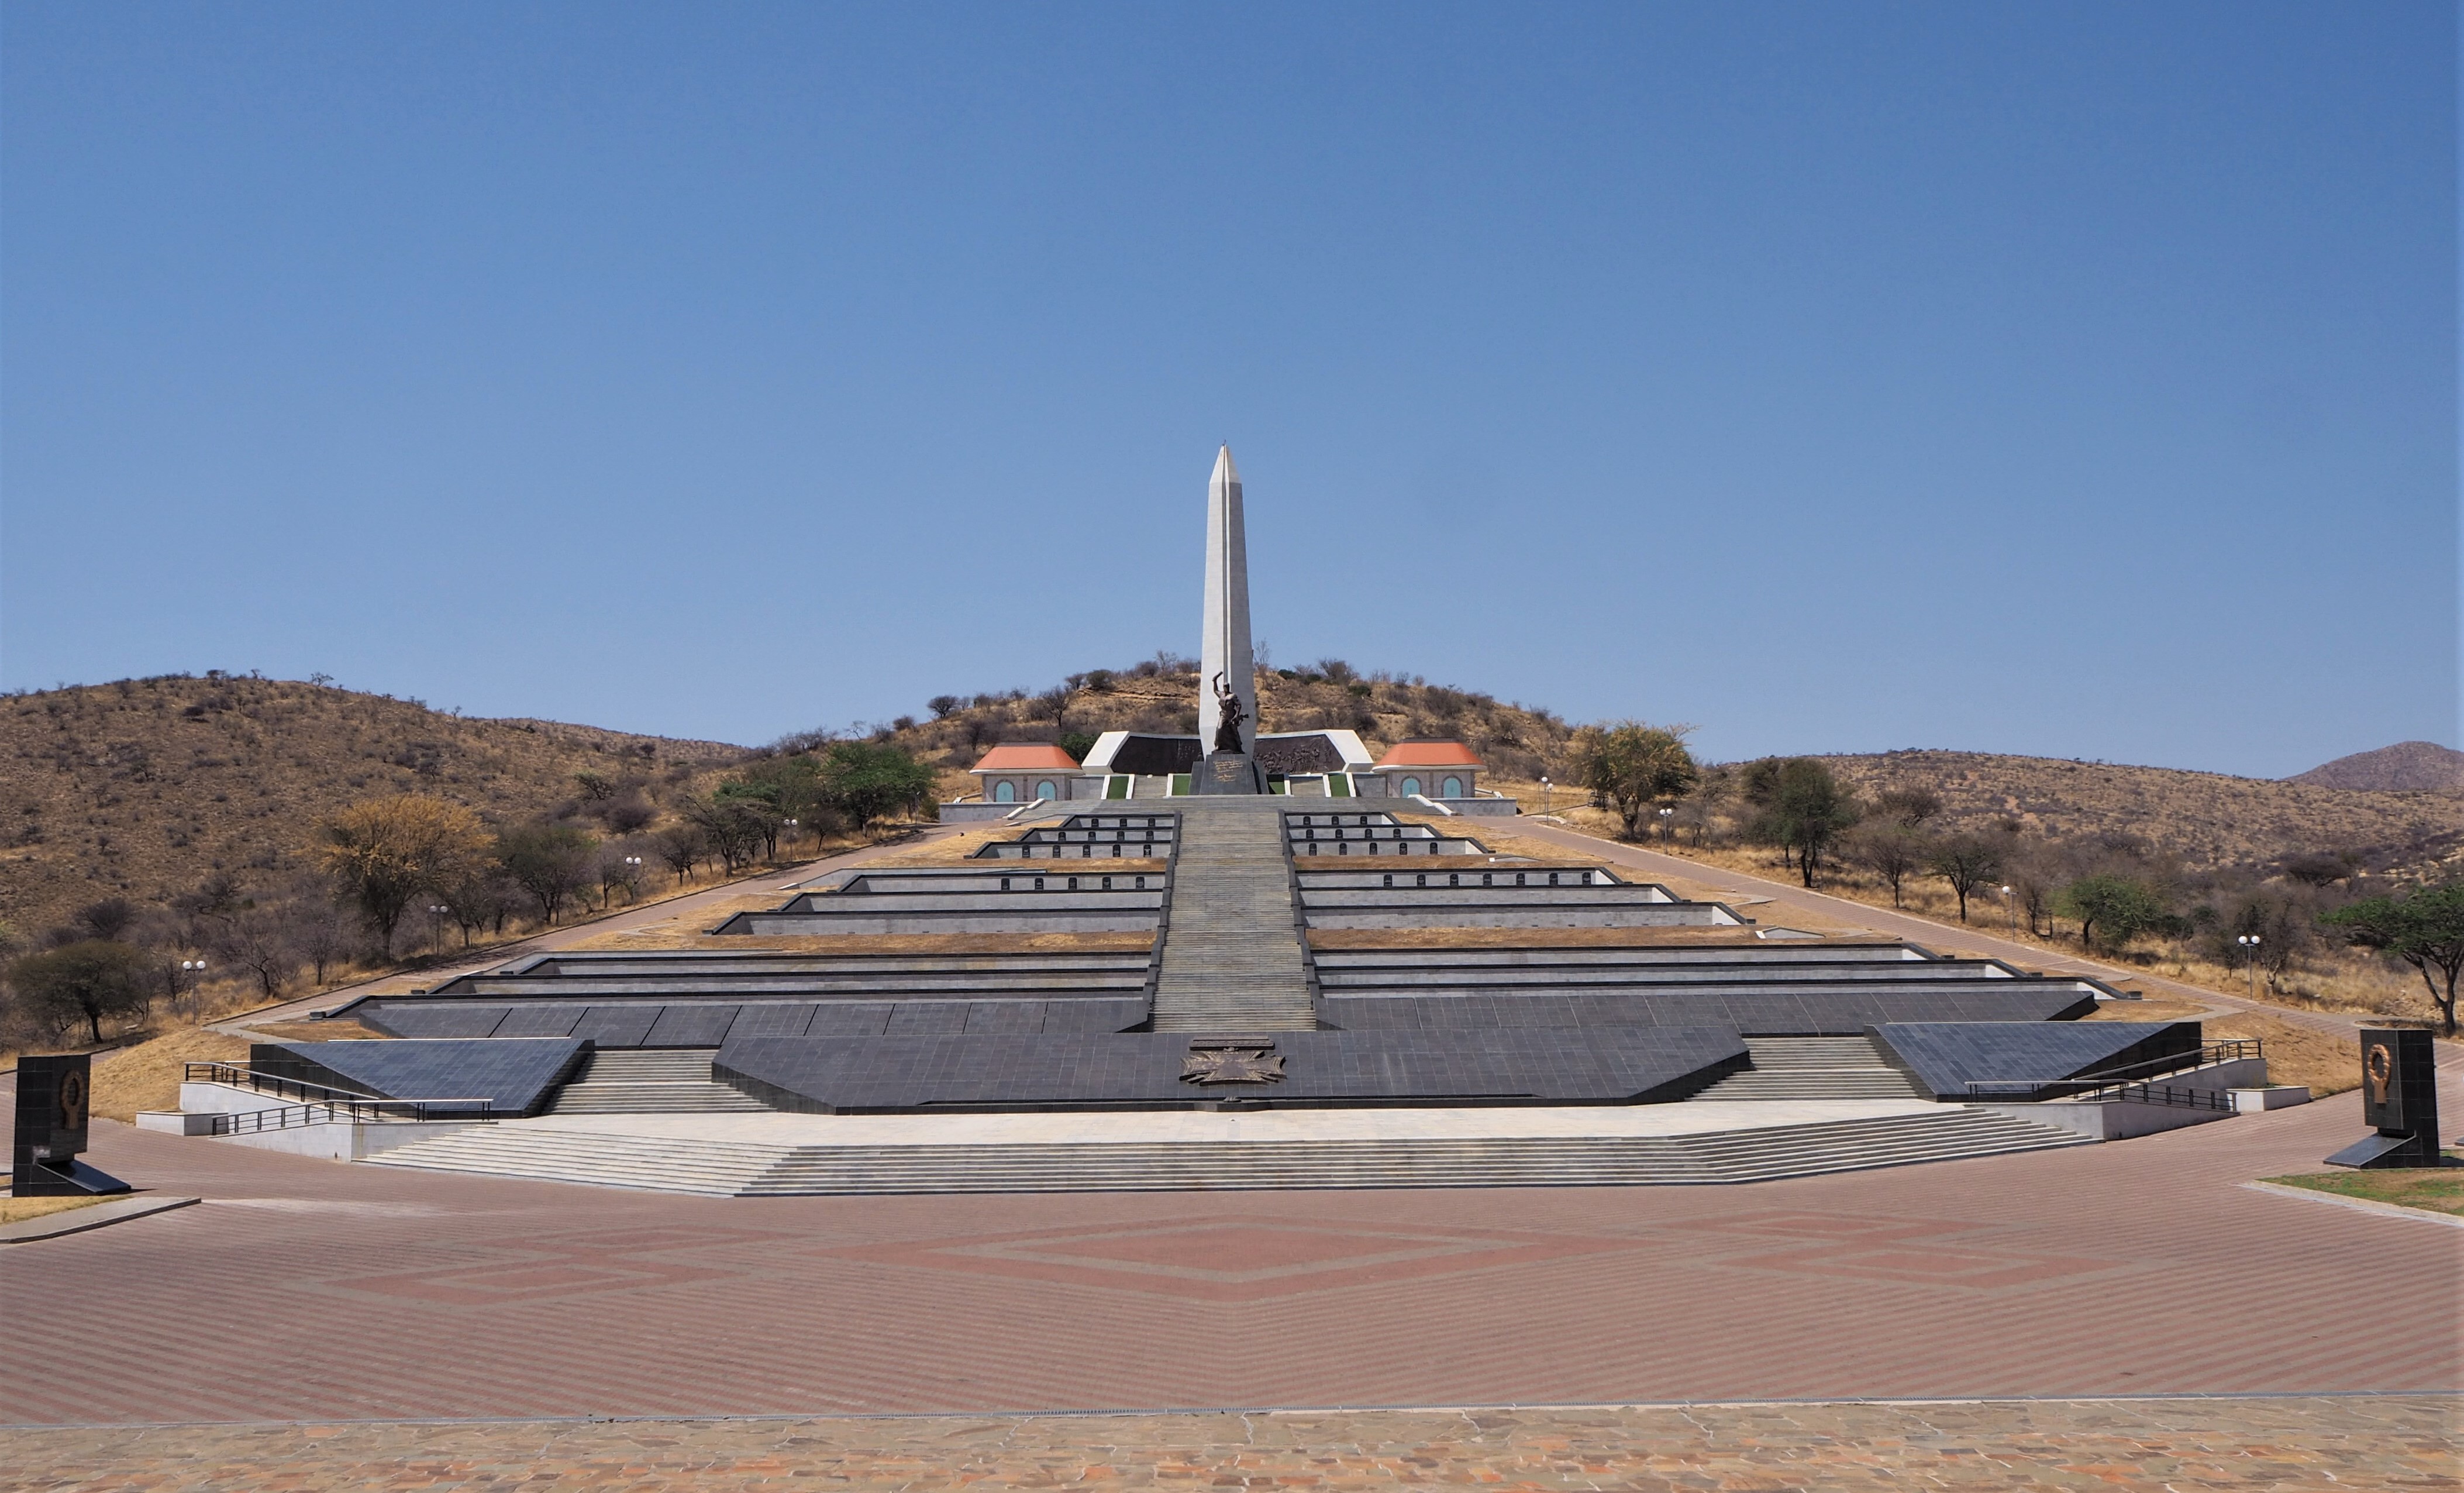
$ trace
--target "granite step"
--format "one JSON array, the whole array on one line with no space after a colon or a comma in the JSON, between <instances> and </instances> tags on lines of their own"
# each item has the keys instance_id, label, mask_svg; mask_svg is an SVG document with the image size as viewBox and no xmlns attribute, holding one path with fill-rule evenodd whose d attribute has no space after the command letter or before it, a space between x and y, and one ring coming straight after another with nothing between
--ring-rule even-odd
<instances>
[{"instance_id":1,"label":"granite step","mask_svg":"<svg viewBox=\"0 0 2464 1493\"><path fill-rule=\"evenodd\" d=\"M1697 1102L1931 1098L1903 1072L1888 1063L1869 1037L1748 1037L1752 1067L1724 1077L1690 1097Z\"/></svg>"},{"instance_id":2,"label":"granite step","mask_svg":"<svg viewBox=\"0 0 2464 1493\"><path fill-rule=\"evenodd\" d=\"M578 1077L564 1084L541 1113L555 1115L700 1112L768 1112L771 1107L732 1086L714 1080L712 1070L713 1052L708 1049L595 1049Z\"/></svg>"},{"instance_id":3,"label":"granite step","mask_svg":"<svg viewBox=\"0 0 2464 1493\"><path fill-rule=\"evenodd\" d=\"M471 1127L384 1152L369 1164L724 1195L760 1195L1145 1191L1204 1191L1736 1184L2094 1144L2074 1133L1982 1109L1945 1105L1939 1112L1668 1137L1516 1137L1330 1141L826 1147L643 1137L545 1127L535 1122Z\"/></svg>"}]
</instances>

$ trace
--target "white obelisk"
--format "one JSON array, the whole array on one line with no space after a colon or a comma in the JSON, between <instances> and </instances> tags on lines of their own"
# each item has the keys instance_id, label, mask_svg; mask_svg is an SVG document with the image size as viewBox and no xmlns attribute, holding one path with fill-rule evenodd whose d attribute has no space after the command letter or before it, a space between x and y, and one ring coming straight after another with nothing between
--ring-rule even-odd
<instances>
[{"instance_id":1,"label":"white obelisk","mask_svg":"<svg viewBox=\"0 0 2464 1493\"><path fill-rule=\"evenodd\" d=\"M1227 444L1220 450L1209 489L1199 728L1202 751L1213 752L1221 712L1215 694L1217 675L1222 675L1243 706L1242 749L1247 753L1254 744L1257 715L1241 480Z\"/></svg>"}]
</instances>

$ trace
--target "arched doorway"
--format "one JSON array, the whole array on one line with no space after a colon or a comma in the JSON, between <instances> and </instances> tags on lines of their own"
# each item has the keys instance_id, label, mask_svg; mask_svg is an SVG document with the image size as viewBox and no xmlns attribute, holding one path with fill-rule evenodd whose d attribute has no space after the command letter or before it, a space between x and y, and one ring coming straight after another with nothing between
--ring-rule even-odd
<instances>
[{"instance_id":1,"label":"arched doorway","mask_svg":"<svg viewBox=\"0 0 2464 1493\"><path fill-rule=\"evenodd\" d=\"M1407 776L1402 780L1401 789L1402 794L1406 796L1419 795L1421 791L1421 783L1416 776Z\"/></svg>"},{"instance_id":2,"label":"arched doorway","mask_svg":"<svg viewBox=\"0 0 2464 1493\"><path fill-rule=\"evenodd\" d=\"M996 785L994 792L994 801L1003 803L1016 802L1016 786L1008 781L1001 781Z\"/></svg>"},{"instance_id":3,"label":"arched doorway","mask_svg":"<svg viewBox=\"0 0 2464 1493\"><path fill-rule=\"evenodd\" d=\"M1050 781L1042 781L1037 784L1036 794L1039 799L1051 800L1058 798L1054 784Z\"/></svg>"},{"instance_id":4,"label":"arched doorway","mask_svg":"<svg viewBox=\"0 0 2464 1493\"><path fill-rule=\"evenodd\" d=\"M1450 799L1463 797L1463 786L1460 777L1448 776L1441 781L1440 796Z\"/></svg>"}]
</instances>

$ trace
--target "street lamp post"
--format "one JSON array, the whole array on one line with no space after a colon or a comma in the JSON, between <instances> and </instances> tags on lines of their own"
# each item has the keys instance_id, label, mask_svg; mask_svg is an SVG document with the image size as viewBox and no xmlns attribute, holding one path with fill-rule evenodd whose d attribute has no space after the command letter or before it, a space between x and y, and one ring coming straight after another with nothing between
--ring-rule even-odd
<instances>
[{"instance_id":1,"label":"street lamp post","mask_svg":"<svg viewBox=\"0 0 2464 1493\"><path fill-rule=\"evenodd\" d=\"M792 850L792 841L800 825L800 820L795 817L787 817L782 821L783 838Z\"/></svg>"},{"instance_id":2,"label":"street lamp post","mask_svg":"<svg viewBox=\"0 0 2464 1493\"><path fill-rule=\"evenodd\" d=\"M638 880L645 862L641 856L627 856L623 858L623 863L627 869L628 900L638 898Z\"/></svg>"},{"instance_id":3,"label":"street lamp post","mask_svg":"<svg viewBox=\"0 0 2464 1493\"><path fill-rule=\"evenodd\" d=\"M432 903L427 909L432 916L432 933L431 946L441 952L442 937L442 925L445 918L451 910L448 904Z\"/></svg>"},{"instance_id":4,"label":"street lamp post","mask_svg":"<svg viewBox=\"0 0 2464 1493\"><path fill-rule=\"evenodd\" d=\"M2255 999L2255 978L2256 963L2261 937L2255 934L2237 935L2235 942L2243 949L2248 968L2249 991L2252 998Z\"/></svg>"},{"instance_id":5,"label":"street lamp post","mask_svg":"<svg viewBox=\"0 0 2464 1493\"><path fill-rule=\"evenodd\" d=\"M1550 813L1551 806L1551 779L1545 774L1540 780L1544 790L1544 814Z\"/></svg>"},{"instance_id":6,"label":"street lamp post","mask_svg":"<svg viewBox=\"0 0 2464 1493\"><path fill-rule=\"evenodd\" d=\"M1673 807L1662 807L1658 811L1658 814L1663 846L1670 844L1674 811Z\"/></svg>"},{"instance_id":7,"label":"street lamp post","mask_svg":"<svg viewBox=\"0 0 2464 1493\"><path fill-rule=\"evenodd\" d=\"M1999 894L2006 903L2006 936L2015 936L2015 912L2013 898L2013 888L2008 884L1999 886Z\"/></svg>"},{"instance_id":8,"label":"street lamp post","mask_svg":"<svg viewBox=\"0 0 2464 1493\"><path fill-rule=\"evenodd\" d=\"M197 986L207 969L207 962L201 958L192 960L182 960L179 966L183 990L190 996L192 1017L197 1014L198 1009L195 994Z\"/></svg>"}]
</instances>

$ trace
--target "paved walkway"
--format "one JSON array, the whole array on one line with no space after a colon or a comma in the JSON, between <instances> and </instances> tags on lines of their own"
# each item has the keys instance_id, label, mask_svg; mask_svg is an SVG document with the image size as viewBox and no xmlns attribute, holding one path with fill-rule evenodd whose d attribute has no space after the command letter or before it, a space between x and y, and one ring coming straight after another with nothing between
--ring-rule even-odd
<instances>
[{"instance_id":1,"label":"paved walkway","mask_svg":"<svg viewBox=\"0 0 2464 1493\"><path fill-rule=\"evenodd\" d=\"M1899 1493L1911 1487L2344 1490L2456 1488L2455 1401L2415 1396L1486 1409L1015 1418L1005 1417L196 1427L0 1433L0 1490L144 1490L148 1493L224 1493L231 1489L625 1489L631 1493L857 1486L890 1488L1373 1489L1484 1486L1507 1490L1821 1489L1825 1493Z\"/></svg>"},{"instance_id":2,"label":"paved walkway","mask_svg":"<svg viewBox=\"0 0 2464 1493\"><path fill-rule=\"evenodd\" d=\"M981 1413L1333 1405L1575 1404L1807 1398L2449 1392L2464 1387L2464 1231L2250 1191L2242 1181L2303 1170L2360 1133L2357 1095L2124 1143L1739 1187L713 1199L329 1163L103 1125L92 1159L139 1185L205 1197L197 1207L0 1253L10 1339L43 1350L0 1355L0 1407L29 1423L572 1416Z\"/></svg>"}]
</instances>

